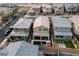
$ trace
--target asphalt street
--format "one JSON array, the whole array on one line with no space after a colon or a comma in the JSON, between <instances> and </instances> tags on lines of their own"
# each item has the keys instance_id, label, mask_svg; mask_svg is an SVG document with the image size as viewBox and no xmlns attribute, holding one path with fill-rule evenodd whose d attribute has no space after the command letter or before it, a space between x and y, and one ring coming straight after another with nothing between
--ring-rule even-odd
<instances>
[{"instance_id":1,"label":"asphalt street","mask_svg":"<svg viewBox=\"0 0 79 59\"><path fill-rule=\"evenodd\" d=\"M23 11L19 13L16 18L14 18L7 24L1 29L0 30L0 43L4 40L6 36L4 34L6 31L7 29L8 31L9 27L16 23L20 17L21 18L25 16L23 15L25 15Z\"/></svg>"}]
</instances>

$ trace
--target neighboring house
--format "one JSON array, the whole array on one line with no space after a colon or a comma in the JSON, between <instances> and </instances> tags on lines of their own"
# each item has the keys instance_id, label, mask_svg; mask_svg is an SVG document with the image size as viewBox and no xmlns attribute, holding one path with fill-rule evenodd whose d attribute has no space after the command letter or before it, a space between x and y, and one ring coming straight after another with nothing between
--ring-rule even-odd
<instances>
[{"instance_id":1,"label":"neighboring house","mask_svg":"<svg viewBox=\"0 0 79 59\"><path fill-rule=\"evenodd\" d=\"M55 14L64 14L64 5L62 4L53 4L53 7Z\"/></svg>"},{"instance_id":2,"label":"neighboring house","mask_svg":"<svg viewBox=\"0 0 79 59\"><path fill-rule=\"evenodd\" d=\"M50 9L43 8L42 11L43 9L43 14L46 15L53 13L52 12L52 10Z\"/></svg>"},{"instance_id":3,"label":"neighboring house","mask_svg":"<svg viewBox=\"0 0 79 59\"><path fill-rule=\"evenodd\" d=\"M45 45L50 41L49 38L49 29L50 27L49 22L49 18L45 16L41 16L37 18L36 17L33 27L33 38L32 42L31 40L32 44L39 45Z\"/></svg>"},{"instance_id":4,"label":"neighboring house","mask_svg":"<svg viewBox=\"0 0 79 59\"><path fill-rule=\"evenodd\" d=\"M42 4L42 8L51 9L53 7L51 5L47 4Z\"/></svg>"},{"instance_id":5,"label":"neighboring house","mask_svg":"<svg viewBox=\"0 0 79 59\"><path fill-rule=\"evenodd\" d=\"M35 14L39 15L40 11L41 5L32 5L29 7L33 8L31 9L35 11Z\"/></svg>"},{"instance_id":6,"label":"neighboring house","mask_svg":"<svg viewBox=\"0 0 79 59\"><path fill-rule=\"evenodd\" d=\"M42 4L43 15L44 14L48 14L52 13L52 6L47 4Z\"/></svg>"},{"instance_id":7,"label":"neighboring house","mask_svg":"<svg viewBox=\"0 0 79 59\"><path fill-rule=\"evenodd\" d=\"M11 40L14 41L21 40L28 41L29 39L30 34L32 30L31 27L32 29L32 19L20 18L13 26L13 30L11 34Z\"/></svg>"},{"instance_id":8,"label":"neighboring house","mask_svg":"<svg viewBox=\"0 0 79 59\"><path fill-rule=\"evenodd\" d=\"M0 56L38 56L39 47L31 44L24 41L17 41L19 42L15 42L11 43L6 47L1 50L0 51Z\"/></svg>"},{"instance_id":9,"label":"neighboring house","mask_svg":"<svg viewBox=\"0 0 79 59\"><path fill-rule=\"evenodd\" d=\"M77 13L78 9L78 5L76 4L65 4L65 6L66 12L71 13Z\"/></svg>"},{"instance_id":10,"label":"neighboring house","mask_svg":"<svg viewBox=\"0 0 79 59\"><path fill-rule=\"evenodd\" d=\"M16 6L10 5L12 6L4 4L2 5L0 5L0 14L2 14L6 15L11 13L11 11L12 13L14 9L15 11Z\"/></svg>"},{"instance_id":11,"label":"neighboring house","mask_svg":"<svg viewBox=\"0 0 79 59\"><path fill-rule=\"evenodd\" d=\"M72 16L70 19L70 20L73 24L74 28L73 26L75 34L78 34L79 36L79 19L78 21L79 17L77 14L76 16Z\"/></svg>"},{"instance_id":12,"label":"neighboring house","mask_svg":"<svg viewBox=\"0 0 79 59\"><path fill-rule=\"evenodd\" d=\"M52 17L52 20L51 18L53 25L54 35L54 39L71 39L72 38L72 34L71 29L72 27L69 19L57 17Z\"/></svg>"},{"instance_id":13,"label":"neighboring house","mask_svg":"<svg viewBox=\"0 0 79 59\"><path fill-rule=\"evenodd\" d=\"M28 15L32 15L30 16L35 15L36 11L32 9L30 10Z\"/></svg>"},{"instance_id":14,"label":"neighboring house","mask_svg":"<svg viewBox=\"0 0 79 59\"><path fill-rule=\"evenodd\" d=\"M26 11L27 12L30 8L29 4L27 3L28 4L24 3L20 3L16 4L18 7L20 12L21 11Z\"/></svg>"}]
</instances>

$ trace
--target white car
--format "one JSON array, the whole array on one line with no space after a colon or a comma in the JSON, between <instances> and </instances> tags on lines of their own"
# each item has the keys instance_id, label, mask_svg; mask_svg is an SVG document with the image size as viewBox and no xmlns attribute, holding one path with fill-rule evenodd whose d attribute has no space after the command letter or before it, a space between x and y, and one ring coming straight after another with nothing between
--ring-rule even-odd
<instances>
[{"instance_id":1,"label":"white car","mask_svg":"<svg viewBox=\"0 0 79 59\"><path fill-rule=\"evenodd\" d=\"M13 28L13 26L10 26L10 28Z\"/></svg>"}]
</instances>

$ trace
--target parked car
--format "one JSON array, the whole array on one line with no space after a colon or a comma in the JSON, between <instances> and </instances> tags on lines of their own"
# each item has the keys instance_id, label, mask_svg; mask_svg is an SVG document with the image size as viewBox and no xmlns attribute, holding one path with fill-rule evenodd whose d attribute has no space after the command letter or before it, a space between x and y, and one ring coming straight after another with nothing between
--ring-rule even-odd
<instances>
[{"instance_id":1,"label":"parked car","mask_svg":"<svg viewBox=\"0 0 79 59\"><path fill-rule=\"evenodd\" d=\"M13 29L13 26L10 26L10 29Z\"/></svg>"},{"instance_id":2,"label":"parked car","mask_svg":"<svg viewBox=\"0 0 79 59\"><path fill-rule=\"evenodd\" d=\"M8 30L3 34L6 36L10 34L10 32L14 29L10 29Z\"/></svg>"}]
</instances>

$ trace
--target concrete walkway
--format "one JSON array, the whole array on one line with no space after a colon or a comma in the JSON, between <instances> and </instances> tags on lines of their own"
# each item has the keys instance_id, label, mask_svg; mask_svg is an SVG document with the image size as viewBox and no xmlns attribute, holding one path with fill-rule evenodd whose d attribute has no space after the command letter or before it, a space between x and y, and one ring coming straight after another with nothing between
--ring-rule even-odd
<instances>
[{"instance_id":1,"label":"concrete walkway","mask_svg":"<svg viewBox=\"0 0 79 59\"><path fill-rule=\"evenodd\" d=\"M65 44L58 44L59 48L66 48Z\"/></svg>"}]
</instances>

